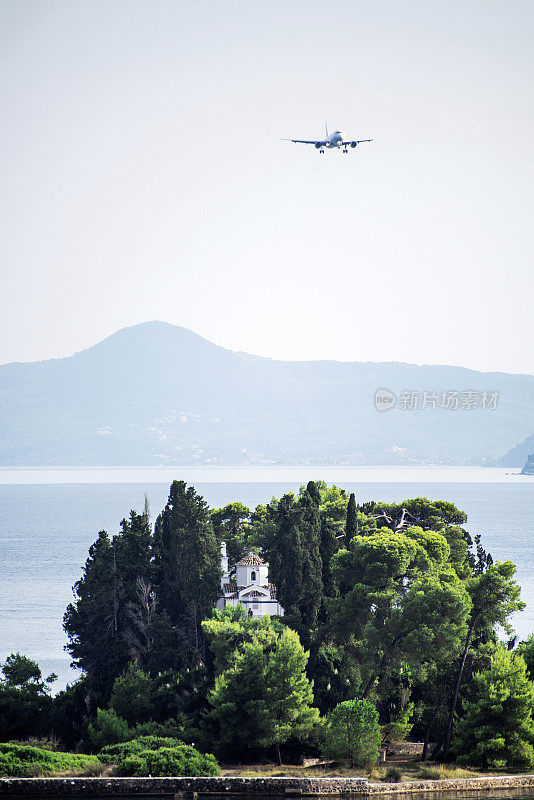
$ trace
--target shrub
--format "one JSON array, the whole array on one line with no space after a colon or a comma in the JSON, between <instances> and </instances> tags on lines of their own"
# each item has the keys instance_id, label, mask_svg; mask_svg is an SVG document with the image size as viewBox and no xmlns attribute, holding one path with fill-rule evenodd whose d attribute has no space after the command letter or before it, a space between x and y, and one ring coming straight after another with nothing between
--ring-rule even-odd
<instances>
[{"instance_id":1,"label":"shrub","mask_svg":"<svg viewBox=\"0 0 534 800\"><path fill-rule=\"evenodd\" d=\"M414 707L414 703L412 702L398 713L394 720L384 725L382 730L384 742L402 742L409 734L413 727L413 723L411 719L413 715Z\"/></svg>"},{"instance_id":2,"label":"shrub","mask_svg":"<svg viewBox=\"0 0 534 800\"><path fill-rule=\"evenodd\" d=\"M334 709L328 719L325 727L323 749L325 755L336 760L348 762L352 766L364 766L376 763L381 739L380 727L378 721L378 713L373 704L366 700L350 700L339 703Z\"/></svg>"},{"instance_id":3,"label":"shrub","mask_svg":"<svg viewBox=\"0 0 534 800\"><path fill-rule=\"evenodd\" d=\"M90 766L96 768L99 762L96 756L51 751L28 745L12 743L0 744L0 777L29 777L39 775L51 775L68 772L78 774L86 770Z\"/></svg>"},{"instance_id":4,"label":"shrub","mask_svg":"<svg viewBox=\"0 0 534 800\"><path fill-rule=\"evenodd\" d=\"M156 750L162 747L176 747L184 744L181 740L167 737L149 736L140 737L121 743L114 744L103 747L99 754L99 758L103 763L110 764L116 764L122 762L129 756L138 755L142 752L148 750Z\"/></svg>"},{"instance_id":5,"label":"shrub","mask_svg":"<svg viewBox=\"0 0 534 800\"><path fill-rule=\"evenodd\" d=\"M150 774L154 776L184 776L191 777L220 775L219 765L214 756L210 754L203 755L193 747L186 745L172 748L164 747L155 751L151 750L144 751L140 757L146 759L147 770L146 774Z\"/></svg>"},{"instance_id":6,"label":"shrub","mask_svg":"<svg viewBox=\"0 0 534 800\"><path fill-rule=\"evenodd\" d=\"M97 713L96 720L88 725L88 732L89 740L94 750L99 750L106 745L127 741L128 739L133 737L134 733L125 720L118 716L114 709L102 709L98 708Z\"/></svg>"},{"instance_id":7,"label":"shrub","mask_svg":"<svg viewBox=\"0 0 534 800\"><path fill-rule=\"evenodd\" d=\"M149 774L146 760L139 755L128 755L120 762L115 771L117 775L129 777L130 776L141 776Z\"/></svg>"},{"instance_id":8,"label":"shrub","mask_svg":"<svg viewBox=\"0 0 534 800\"><path fill-rule=\"evenodd\" d=\"M50 751L59 751L60 749L59 740L53 737L46 737L42 738L34 737L29 737L23 741L17 742L18 744L31 746Z\"/></svg>"},{"instance_id":9,"label":"shrub","mask_svg":"<svg viewBox=\"0 0 534 800\"><path fill-rule=\"evenodd\" d=\"M25 777L27 765L24 762L12 755L0 752L0 777Z\"/></svg>"},{"instance_id":10,"label":"shrub","mask_svg":"<svg viewBox=\"0 0 534 800\"><path fill-rule=\"evenodd\" d=\"M400 782L402 779L402 771L398 767L392 766L387 769L384 779L387 782Z\"/></svg>"},{"instance_id":11,"label":"shrub","mask_svg":"<svg viewBox=\"0 0 534 800\"><path fill-rule=\"evenodd\" d=\"M185 744L179 740L167 737L149 736L143 736L126 742L104 747L99 755L100 760L107 764L116 764L116 774L124 776L184 776L189 777L220 775L218 763L213 755L201 753L193 747Z\"/></svg>"}]
</instances>

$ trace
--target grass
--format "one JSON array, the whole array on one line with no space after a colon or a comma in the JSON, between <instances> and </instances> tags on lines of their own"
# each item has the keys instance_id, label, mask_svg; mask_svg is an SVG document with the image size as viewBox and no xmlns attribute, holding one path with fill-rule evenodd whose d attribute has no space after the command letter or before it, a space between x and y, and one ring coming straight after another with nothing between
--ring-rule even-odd
<instances>
[{"instance_id":1,"label":"grass","mask_svg":"<svg viewBox=\"0 0 534 800\"><path fill-rule=\"evenodd\" d=\"M469 778L476 777L480 774L476 771L445 764L440 764L432 765L423 763L418 765L418 778L424 780L436 780L460 778Z\"/></svg>"},{"instance_id":2,"label":"grass","mask_svg":"<svg viewBox=\"0 0 534 800\"><path fill-rule=\"evenodd\" d=\"M476 777L482 774L479 771L440 764L425 763L414 760L392 761L369 769L357 768L352 768L330 762L324 762L311 766L287 765L278 766L273 764L257 765L226 765L221 768L221 775L228 777L363 777L374 783L385 782L408 782L422 780L433 780Z\"/></svg>"}]
</instances>

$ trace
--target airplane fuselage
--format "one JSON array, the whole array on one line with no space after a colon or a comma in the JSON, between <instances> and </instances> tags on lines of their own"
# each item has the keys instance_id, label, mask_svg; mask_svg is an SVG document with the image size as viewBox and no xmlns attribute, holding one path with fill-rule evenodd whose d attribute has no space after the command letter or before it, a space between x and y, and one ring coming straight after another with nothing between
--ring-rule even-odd
<instances>
[{"instance_id":1,"label":"airplane fuselage","mask_svg":"<svg viewBox=\"0 0 534 800\"><path fill-rule=\"evenodd\" d=\"M343 140L343 135L341 131L335 131L330 137L321 142L315 145L319 144L322 146L330 149L337 148L341 147Z\"/></svg>"}]
</instances>

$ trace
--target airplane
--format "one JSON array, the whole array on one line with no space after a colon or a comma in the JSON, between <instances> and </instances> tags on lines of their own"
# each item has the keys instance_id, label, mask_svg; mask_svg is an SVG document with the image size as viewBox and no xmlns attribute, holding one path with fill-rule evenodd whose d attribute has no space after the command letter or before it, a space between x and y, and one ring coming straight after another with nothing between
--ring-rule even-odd
<instances>
[{"instance_id":1,"label":"airplane","mask_svg":"<svg viewBox=\"0 0 534 800\"><path fill-rule=\"evenodd\" d=\"M285 141L290 141L296 143L300 143L313 144L320 153L323 154L325 149L340 149L342 146L344 154L348 152L348 147L354 148L360 143L374 141L371 139L346 141L344 140L342 131L336 130L333 134L329 135L327 125L325 122L326 138L323 140L310 140L282 139Z\"/></svg>"}]
</instances>

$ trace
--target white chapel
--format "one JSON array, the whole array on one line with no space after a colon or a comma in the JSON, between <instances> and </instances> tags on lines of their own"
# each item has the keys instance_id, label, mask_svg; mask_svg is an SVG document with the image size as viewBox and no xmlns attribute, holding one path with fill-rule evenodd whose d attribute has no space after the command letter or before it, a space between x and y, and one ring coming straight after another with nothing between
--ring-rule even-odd
<instances>
[{"instance_id":1,"label":"white chapel","mask_svg":"<svg viewBox=\"0 0 534 800\"><path fill-rule=\"evenodd\" d=\"M226 542L221 542L221 567L222 571L221 586L222 593L217 602L217 608L222 609L228 606L235 606L241 603L245 608L249 616L262 617L267 615L274 616L284 616L284 610L277 599L276 587L269 582L268 573L269 565L257 555L251 552L235 564L235 574L230 575L227 553Z\"/></svg>"}]
</instances>

